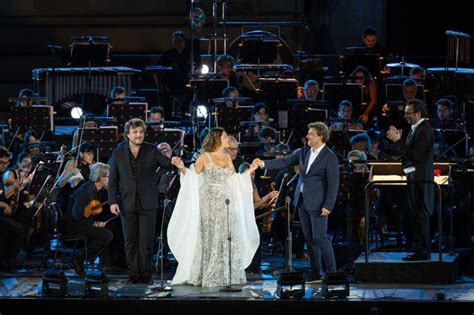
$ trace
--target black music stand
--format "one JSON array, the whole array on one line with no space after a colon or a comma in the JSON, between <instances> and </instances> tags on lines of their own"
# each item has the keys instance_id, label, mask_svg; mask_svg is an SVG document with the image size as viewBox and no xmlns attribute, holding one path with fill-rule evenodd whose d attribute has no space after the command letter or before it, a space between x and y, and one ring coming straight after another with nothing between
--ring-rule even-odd
<instances>
[{"instance_id":1,"label":"black music stand","mask_svg":"<svg viewBox=\"0 0 474 315\"><path fill-rule=\"evenodd\" d=\"M111 46L110 43L99 43L95 42L95 37L90 36L83 38L85 39L74 42L69 46L71 47L69 59L68 66L83 67L99 66L108 64L110 62L109 55Z\"/></svg>"},{"instance_id":2,"label":"black music stand","mask_svg":"<svg viewBox=\"0 0 474 315\"><path fill-rule=\"evenodd\" d=\"M354 112L355 107L360 107L364 102L363 91L363 87L361 84L353 83L324 83L323 88L323 100L328 102L329 106L333 111L337 112L339 104L342 100L348 100L352 103Z\"/></svg>"},{"instance_id":3,"label":"black music stand","mask_svg":"<svg viewBox=\"0 0 474 315\"><path fill-rule=\"evenodd\" d=\"M275 110L285 110L289 108L289 104L285 101L288 99L293 99L297 98L298 82L296 79L280 78L259 78L259 87L262 92L263 98L266 105L270 108L270 112L274 113Z\"/></svg>"},{"instance_id":4,"label":"black music stand","mask_svg":"<svg viewBox=\"0 0 474 315\"><path fill-rule=\"evenodd\" d=\"M468 142L469 137L465 130L447 129L442 129L443 139L440 145L439 152L437 159L449 159L449 157L463 157L468 156L469 145Z\"/></svg>"},{"instance_id":5,"label":"black music stand","mask_svg":"<svg viewBox=\"0 0 474 315\"><path fill-rule=\"evenodd\" d=\"M360 130L345 130L341 131L335 130L330 130L330 137L328 143L335 152L341 158L345 159L348 152L352 151L351 150L350 139L355 135L366 131Z\"/></svg>"},{"instance_id":6,"label":"black music stand","mask_svg":"<svg viewBox=\"0 0 474 315\"><path fill-rule=\"evenodd\" d=\"M118 127L120 135L122 133L126 122L133 118L139 118L146 122L146 114L148 110L148 103L143 102L143 103L114 104L107 105L106 114L107 117L114 117L118 120L113 124Z\"/></svg>"},{"instance_id":7,"label":"black music stand","mask_svg":"<svg viewBox=\"0 0 474 315\"><path fill-rule=\"evenodd\" d=\"M382 69L381 60L381 55L374 53L357 53L357 52L353 54L341 56L342 62L342 70L346 76L352 73L357 66L363 66L368 69L369 73L374 77L378 77Z\"/></svg>"},{"instance_id":8,"label":"black music stand","mask_svg":"<svg viewBox=\"0 0 474 315\"><path fill-rule=\"evenodd\" d=\"M226 129L227 133L232 134L236 134L242 130L240 123L242 121L246 121L250 118L252 111L252 106L240 106L234 109L228 108L224 105L225 106L221 106L215 107L214 116L215 114L215 126L222 127Z\"/></svg>"},{"instance_id":9,"label":"black music stand","mask_svg":"<svg viewBox=\"0 0 474 315\"><path fill-rule=\"evenodd\" d=\"M277 59L279 48L281 45L279 38L277 36L271 37L268 37L269 35L266 35L268 38L265 38L265 36L248 36L242 37L242 41L239 45L240 49L239 56L238 56L241 63L259 64L266 63L273 63Z\"/></svg>"},{"instance_id":10,"label":"black music stand","mask_svg":"<svg viewBox=\"0 0 474 315\"><path fill-rule=\"evenodd\" d=\"M164 142L168 143L172 148L176 148L179 143L182 147L184 137L183 130L179 129L168 129L168 128L157 130L151 128L147 128L145 135L145 140L150 143L154 144L158 144Z\"/></svg>"},{"instance_id":11,"label":"black music stand","mask_svg":"<svg viewBox=\"0 0 474 315\"><path fill-rule=\"evenodd\" d=\"M98 149L96 160L100 161L107 162L112 153L116 146L118 141L118 131L116 126L104 126L97 128L79 128L78 131L77 139L81 139L81 134L84 133L82 136L82 143L89 142L93 145ZM76 147L79 144L75 144Z\"/></svg>"},{"instance_id":12,"label":"black music stand","mask_svg":"<svg viewBox=\"0 0 474 315\"><path fill-rule=\"evenodd\" d=\"M54 127L53 120L53 107L46 105L35 105L31 107L12 107L11 112L11 128L14 130L26 131L30 129L34 129L36 131L41 133L45 131L52 131Z\"/></svg>"},{"instance_id":13,"label":"black music stand","mask_svg":"<svg viewBox=\"0 0 474 315\"><path fill-rule=\"evenodd\" d=\"M198 101L208 102L210 100L222 96L222 91L229 86L229 80L225 79L195 79L190 81L191 86L196 96Z\"/></svg>"}]
</instances>

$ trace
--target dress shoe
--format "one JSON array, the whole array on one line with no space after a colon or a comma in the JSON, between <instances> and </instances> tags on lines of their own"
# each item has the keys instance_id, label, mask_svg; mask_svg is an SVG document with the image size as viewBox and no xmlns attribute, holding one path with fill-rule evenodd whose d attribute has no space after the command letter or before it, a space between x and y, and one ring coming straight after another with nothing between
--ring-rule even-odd
<instances>
[{"instance_id":1,"label":"dress shoe","mask_svg":"<svg viewBox=\"0 0 474 315\"><path fill-rule=\"evenodd\" d=\"M129 277L127 281L128 284L136 284L140 282L140 278L135 276L129 275Z\"/></svg>"},{"instance_id":2,"label":"dress shoe","mask_svg":"<svg viewBox=\"0 0 474 315\"><path fill-rule=\"evenodd\" d=\"M153 281L152 276L141 276L139 279L139 283L147 284L148 285L152 285L153 283Z\"/></svg>"},{"instance_id":3,"label":"dress shoe","mask_svg":"<svg viewBox=\"0 0 474 315\"><path fill-rule=\"evenodd\" d=\"M431 259L431 255L426 253L424 254L414 253L416 254L405 256L407 257L402 257L402 260L405 261L424 261L429 260Z\"/></svg>"},{"instance_id":4,"label":"dress shoe","mask_svg":"<svg viewBox=\"0 0 474 315\"><path fill-rule=\"evenodd\" d=\"M77 276L84 278L85 276L84 268L83 266L82 259L78 258L76 258L71 261L72 268L74 269L74 270Z\"/></svg>"}]
</instances>

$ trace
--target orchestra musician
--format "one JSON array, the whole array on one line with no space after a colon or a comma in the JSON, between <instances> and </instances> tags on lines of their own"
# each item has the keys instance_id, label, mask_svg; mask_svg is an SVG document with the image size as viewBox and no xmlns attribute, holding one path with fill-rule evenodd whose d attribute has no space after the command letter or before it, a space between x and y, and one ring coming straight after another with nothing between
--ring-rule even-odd
<instances>
[{"instance_id":1,"label":"orchestra musician","mask_svg":"<svg viewBox=\"0 0 474 315\"><path fill-rule=\"evenodd\" d=\"M101 189L107 189L109 176L109 165L99 162L91 166L88 181L79 187L72 195L68 207L67 213L61 224L63 235L81 235L87 237L87 251L86 253L87 261L92 264L97 257L101 256L106 248L113 239L113 233L106 228L107 221L96 221L94 217L102 212L102 207L104 204L99 198ZM73 267L79 277L84 276L83 264L85 257L79 255L73 262Z\"/></svg>"},{"instance_id":2,"label":"orchestra musician","mask_svg":"<svg viewBox=\"0 0 474 315\"><path fill-rule=\"evenodd\" d=\"M5 189L2 180L0 198L0 272L9 271L13 266L14 268L15 259L24 244L26 235L24 227L21 223L11 217L12 213L12 209L4 194ZM3 174L10 162L10 152L4 147L0 145L0 173L3 177Z\"/></svg>"},{"instance_id":3,"label":"orchestra musician","mask_svg":"<svg viewBox=\"0 0 474 315\"><path fill-rule=\"evenodd\" d=\"M32 171L32 161L31 157L28 153L22 152L17 158L17 162L14 168L7 169L3 176L4 195L7 200L12 211L11 216L22 224L26 231L25 247L29 255L31 255L33 251L31 244L31 238L34 232L33 217L36 211L36 208L26 208L23 203L31 199L27 189L32 180L34 175Z\"/></svg>"}]
</instances>

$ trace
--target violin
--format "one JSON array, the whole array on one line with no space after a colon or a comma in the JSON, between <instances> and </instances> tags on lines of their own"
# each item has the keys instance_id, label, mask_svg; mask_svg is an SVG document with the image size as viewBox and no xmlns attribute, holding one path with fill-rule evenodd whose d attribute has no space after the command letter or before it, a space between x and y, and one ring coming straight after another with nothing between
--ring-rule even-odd
<instances>
[{"instance_id":1,"label":"violin","mask_svg":"<svg viewBox=\"0 0 474 315\"><path fill-rule=\"evenodd\" d=\"M270 234L271 232L273 220L273 215L267 215L265 216L264 216L262 224L262 232L265 234ZM268 208L273 209L275 208L275 205L277 198L272 198L269 205L268 204ZM276 191L276 185L273 181L271 184L272 193Z\"/></svg>"},{"instance_id":2,"label":"violin","mask_svg":"<svg viewBox=\"0 0 474 315\"><path fill-rule=\"evenodd\" d=\"M84 217L88 218L90 215L94 216L101 213L102 211L102 206L103 206L109 202L107 201L101 203L100 200L98 200L94 199L89 202L84 209L83 213Z\"/></svg>"}]
</instances>

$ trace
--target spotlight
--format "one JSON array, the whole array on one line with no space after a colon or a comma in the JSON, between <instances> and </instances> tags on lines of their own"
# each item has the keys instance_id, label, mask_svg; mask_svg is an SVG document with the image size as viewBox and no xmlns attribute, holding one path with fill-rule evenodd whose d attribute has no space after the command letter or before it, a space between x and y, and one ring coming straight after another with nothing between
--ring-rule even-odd
<instances>
[{"instance_id":1,"label":"spotlight","mask_svg":"<svg viewBox=\"0 0 474 315\"><path fill-rule=\"evenodd\" d=\"M325 276L322 281L321 295L327 298L341 298L341 299L349 297L349 283L348 274L345 272L327 272Z\"/></svg>"},{"instance_id":2,"label":"spotlight","mask_svg":"<svg viewBox=\"0 0 474 315\"><path fill-rule=\"evenodd\" d=\"M77 106L76 106L72 108L70 113L72 118L77 119L81 118L83 114L83 112L82 108L81 108Z\"/></svg>"},{"instance_id":3,"label":"spotlight","mask_svg":"<svg viewBox=\"0 0 474 315\"><path fill-rule=\"evenodd\" d=\"M200 70L201 74L205 75L205 74L209 73L209 66L208 66L205 64L203 64Z\"/></svg>"},{"instance_id":4,"label":"spotlight","mask_svg":"<svg viewBox=\"0 0 474 315\"><path fill-rule=\"evenodd\" d=\"M208 111L206 106L204 105L198 105L197 108L197 113L196 113L198 118L202 118L207 119L208 115Z\"/></svg>"},{"instance_id":5,"label":"spotlight","mask_svg":"<svg viewBox=\"0 0 474 315\"><path fill-rule=\"evenodd\" d=\"M67 285L68 281L63 271L53 268L49 268L44 271L42 279L42 294L45 296L64 297L67 293Z\"/></svg>"},{"instance_id":6,"label":"spotlight","mask_svg":"<svg viewBox=\"0 0 474 315\"><path fill-rule=\"evenodd\" d=\"M305 293L305 281L302 272L298 272L282 272L277 282L277 288L276 295L281 299L300 299L304 297Z\"/></svg>"},{"instance_id":7,"label":"spotlight","mask_svg":"<svg viewBox=\"0 0 474 315\"><path fill-rule=\"evenodd\" d=\"M107 298L109 295L108 284L109 280L103 272L99 270L90 270L86 272L85 281L85 295L89 297L96 297Z\"/></svg>"}]
</instances>

